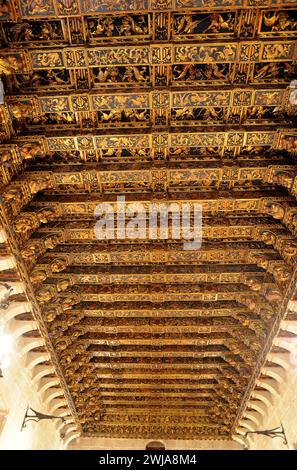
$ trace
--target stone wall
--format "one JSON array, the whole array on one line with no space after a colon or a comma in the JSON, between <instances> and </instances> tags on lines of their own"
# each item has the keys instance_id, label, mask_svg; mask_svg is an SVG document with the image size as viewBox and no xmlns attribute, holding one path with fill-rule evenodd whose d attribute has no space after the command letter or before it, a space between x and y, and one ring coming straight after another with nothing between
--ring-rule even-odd
<instances>
[{"instance_id":1,"label":"stone wall","mask_svg":"<svg viewBox=\"0 0 297 470\"><path fill-rule=\"evenodd\" d=\"M272 404L267 414L258 428L265 429L272 429L279 426L282 422L286 434L290 449L292 450L297 448L297 368L291 367L287 372L287 377L285 382L283 382L279 388L279 395L274 397L272 401ZM278 438L271 439L260 435L251 435L250 442L250 448L256 450L278 450L285 449L288 447L283 444L282 439Z\"/></svg>"},{"instance_id":2,"label":"stone wall","mask_svg":"<svg viewBox=\"0 0 297 470\"><path fill-rule=\"evenodd\" d=\"M71 450L144 450L146 446L152 439L119 439L97 438L79 438L72 441L68 447ZM197 440L165 440L157 439L164 443L166 450L237 450L241 449L241 445L233 441L219 441Z\"/></svg>"},{"instance_id":3,"label":"stone wall","mask_svg":"<svg viewBox=\"0 0 297 470\"><path fill-rule=\"evenodd\" d=\"M29 423L25 429L21 431L22 422L28 405L41 412L48 413L48 411L42 402L42 398L34 384L31 377L26 368L25 360L16 351L12 351L9 355L9 362L8 367L3 370L3 378L0 378L0 415L2 418L2 433L0 420L0 449L12 450L13 449L22 449L26 450L35 449L59 449L63 448L63 444L61 440L55 423L51 421L45 421L37 423Z\"/></svg>"},{"instance_id":4,"label":"stone wall","mask_svg":"<svg viewBox=\"0 0 297 470\"><path fill-rule=\"evenodd\" d=\"M233 437L239 442L244 445L248 444L250 449L265 450L283 450L288 449L292 450L297 448L297 321L288 319L296 317L293 315L297 313L297 300L288 302L288 317L281 322L279 333L274 337L272 348L267 356L266 364L262 367L260 375L256 382L256 386L252 392L244 412ZM284 444L282 438L271 438L257 434L249 434L246 439L246 433L250 431L255 431L268 430L280 427L282 424L287 438L288 446Z\"/></svg>"},{"instance_id":5,"label":"stone wall","mask_svg":"<svg viewBox=\"0 0 297 470\"><path fill-rule=\"evenodd\" d=\"M79 435L79 430L68 403L61 385L61 379L52 363L50 354L47 349L37 321L32 313L34 309L30 301L10 301L8 308L0 310L0 359L3 376L0 380L0 449L61 449ZM37 423L31 422L21 431L23 420L28 406L42 413L63 417L64 421L58 420L51 421L47 420ZM13 256L0 257L0 271L6 271L17 265ZM26 287L20 278L20 282L11 282L12 294L25 294L25 298L29 298L26 291ZM12 346L7 352L4 343L5 336L11 339ZM0 244L6 242L6 234L0 229ZM27 320L19 320L20 314L26 314ZM64 441L59 437L62 433Z\"/></svg>"}]
</instances>

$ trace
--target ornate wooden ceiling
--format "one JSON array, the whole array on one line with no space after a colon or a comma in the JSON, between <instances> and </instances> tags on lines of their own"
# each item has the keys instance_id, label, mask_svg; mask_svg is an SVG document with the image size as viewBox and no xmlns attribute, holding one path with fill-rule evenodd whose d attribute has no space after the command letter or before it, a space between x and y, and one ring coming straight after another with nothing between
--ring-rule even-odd
<instances>
[{"instance_id":1,"label":"ornate wooden ceiling","mask_svg":"<svg viewBox=\"0 0 297 470\"><path fill-rule=\"evenodd\" d=\"M1 106L1 218L28 283L32 285L67 384L83 433L107 437L156 438L228 438L237 422L270 341L279 324L295 285L297 216L296 137L293 128L296 108L291 104L289 83L293 80L297 24L296 3L286 0L18 0L0 2L0 31L3 50L0 60L0 69L6 92L5 104ZM129 205L140 200L146 207L153 201L201 203L203 208L203 247L198 251L183 251L182 241L130 240L98 241L94 235L94 208L105 200L115 205L116 195L125 195ZM3 280L13 279L13 271L1 275Z\"/></svg>"}]
</instances>

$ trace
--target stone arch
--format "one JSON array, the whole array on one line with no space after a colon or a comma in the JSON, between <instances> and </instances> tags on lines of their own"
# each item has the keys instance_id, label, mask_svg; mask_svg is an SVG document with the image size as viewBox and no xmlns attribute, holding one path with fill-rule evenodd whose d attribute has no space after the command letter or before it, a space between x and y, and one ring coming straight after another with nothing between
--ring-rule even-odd
<instances>
[{"instance_id":1,"label":"stone arch","mask_svg":"<svg viewBox=\"0 0 297 470\"><path fill-rule=\"evenodd\" d=\"M165 450L166 448L165 443L159 440L153 440L155 441L150 441L146 444L145 449L146 450Z\"/></svg>"}]
</instances>

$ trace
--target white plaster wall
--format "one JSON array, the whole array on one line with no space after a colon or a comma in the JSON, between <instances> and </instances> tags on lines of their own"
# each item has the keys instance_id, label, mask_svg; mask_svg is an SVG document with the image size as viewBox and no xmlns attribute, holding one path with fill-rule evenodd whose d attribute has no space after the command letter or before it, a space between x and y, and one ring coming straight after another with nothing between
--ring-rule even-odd
<instances>
[{"instance_id":1,"label":"white plaster wall","mask_svg":"<svg viewBox=\"0 0 297 470\"><path fill-rule=\"evenodd\" d=\"M63 448L59 435L55 426L54 422L48 421L37 423L29 423L25 429L21 432L21 428L23 420L28 404L40 412L48 413L42 402L41 398L32 382L28 371L25 367L24 358L20 357L14 349L9 355L9 364L3 371L4 378L0 378L0 415L7 413L4 423L4 427L0 431L0 449L12 450L15 449L21 450L40 449L46 449L50 450Z\"/></svg>"},{"instance_id":2,"label":"white plaster wall","mask_svg":"<svg viewBox=\"0 0 297 470\"><path fill-rule=\"evenodd\" d=\"M79 438L72 442L68 447L69 450L145 450L146 444L153 440L159 440L165 444L166 450L240 450L241 446L237 442L231 441L219 441L197 440L173 440L149 439L120 439L98 438Z\"/></svg>"},{"instance_id":3,"label":"white plaster wall","mask_svg":"<svg viewBox=\"0 0 297 470\"><path fill-rule=\"evenodd\" d=\"M271 429L278 426L282 423L288 440L290 449L293 450L297 444L297 368L292 366L287 370L287 380L280 385L280 395L273 398L273 406L271 406L261 425L261 429ZM263 436L255 435L250 435L250 449L265 450L285 450L286 446L282 443L282 439L278 438L271 439Z\"/></svg>"}]
</instances>

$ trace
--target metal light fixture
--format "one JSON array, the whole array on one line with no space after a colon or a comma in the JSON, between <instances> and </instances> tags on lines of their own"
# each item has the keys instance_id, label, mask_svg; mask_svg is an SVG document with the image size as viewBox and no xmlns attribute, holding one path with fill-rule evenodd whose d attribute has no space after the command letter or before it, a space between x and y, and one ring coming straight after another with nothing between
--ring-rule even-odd
<instances>
[{"instance_id":1,"label":"metal light fixture","mask_svg":"<svg viewBox=\"0 0 297 470\"><path fill-rule=\"evenodd\" d=\"M283 440L284 445L285 445L289 448L288 442L283 425L281 423L281 425L275 428L267 430L252 431L248 431L245 435L244 437L247 437L248 434L256 434L265 436L273 439L281 437Z\"/></svg>"},{"instance_id":2,"label":"metal light fixture","mask_svg":"<svg viewBox=\"0 0 297 470\"><path fill-rule=\"evenodd\" d=\"M41 413L28 406L25 414L21 429L21 431L24 429L29 421L38 422L42 420L50 420L61 419L63 423L65 422L65 418L63 417ZM30 410L33 414L29 414Z\"/></svg>"}]
</instances>

